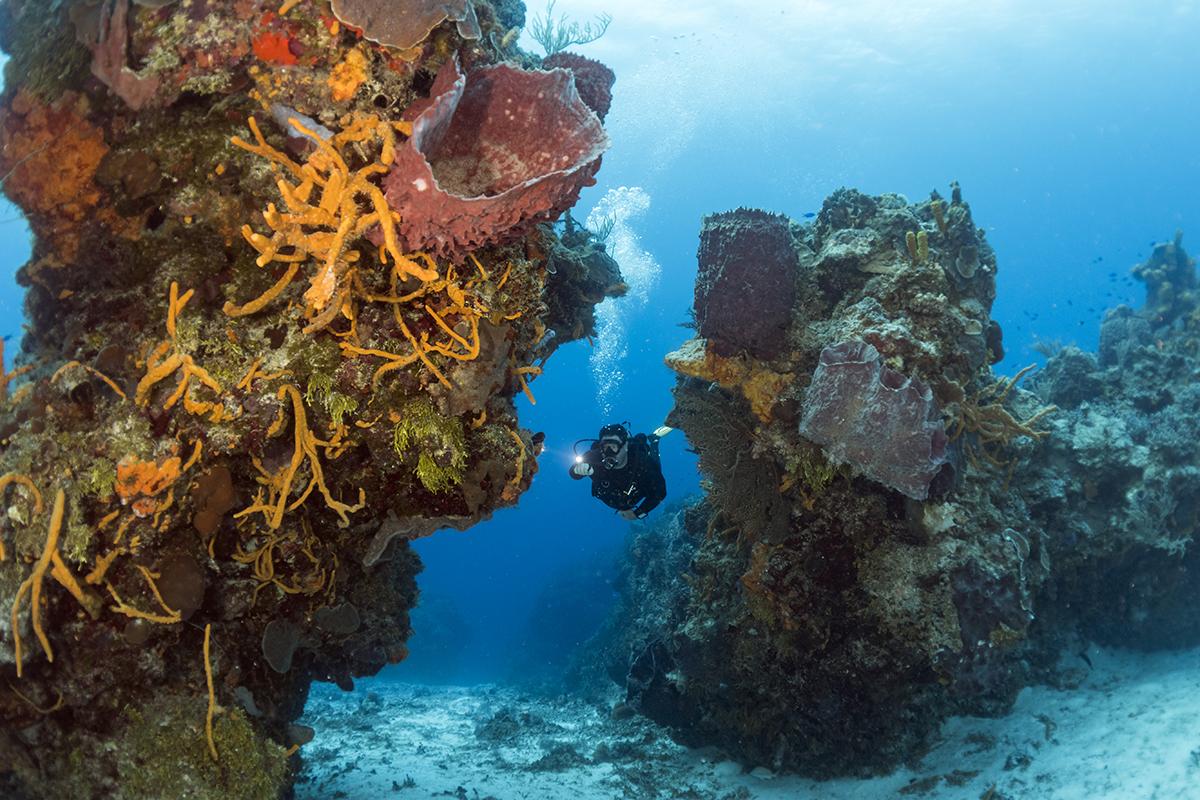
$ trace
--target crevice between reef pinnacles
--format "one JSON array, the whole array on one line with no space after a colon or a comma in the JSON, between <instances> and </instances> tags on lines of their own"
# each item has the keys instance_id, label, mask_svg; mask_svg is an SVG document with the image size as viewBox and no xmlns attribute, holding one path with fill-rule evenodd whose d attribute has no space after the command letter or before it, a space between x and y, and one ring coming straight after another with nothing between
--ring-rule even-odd
<instances>
[{"instance_id":1,"label":"crevice between reef pinnacles","mask_svg":"<svg viewBox=\"0 0 1200 800\"><path fill-rule=\"evenodd\" d=\"M706 497L633 534L618 610L579 662L576 680L593 689L609 678L624 687L628 704L669 727L687 745L717 745L744 762L820 776L882 772L923 753L948 714L1004 714L1021 688L1033 681L1077 683L1087 662L1077 655L1089 641L1136 647L1187 647L1200 642L1196 538L1200 515L1200 394L1191 378L1200 366L1200 305L1194 265L1178 237L1133 271L1149 288L1145 308L1116 308L1104 318L1099 356L1064 347L1023 388L990 372L1001 356L999 327L988 317L995 293L996 259L955 185L949 202L936 194L922 203L842 189L830 197L811 224L746 209L707 217L701 230L695 313L697 336L666 358L679 376L670 423L681 428L698 453Z\"/></svg>"},{"instance_id":2,"label":"crevice between reef pinnacles","mask_svg":"<svg viewBox=\"0 0 1200 800\"><path fill-rule=\"evenodd\" d=\"M411 13L380 18L378 2L337 2L333 19L322 2L11 2L0 9L0 43L10 55L0 113L0 175L34 231L33 256L20 272L28 321L17 362L0 387L0 794L5 796L271 798L284 794L314 732L297 724L312 679L345 686L405 657L420 564L408 541L447 527L463 529L516 501L536 472L541 440L519 426L513 396L529 392L557 345L594 334L593 305L623 289L618 267L594 238L575 229L561 239L547 222L572 205L595 174L607 142L601 123L614 76L588 59L561 58L546 70L510 44L523 21L519 3L408 4ZM535 152L546 158L492 163L495 154ZM462 81L457 103L442 102L443 84ZM542 128L502 120L513 109Z\"/></svg>"}]
</instances>

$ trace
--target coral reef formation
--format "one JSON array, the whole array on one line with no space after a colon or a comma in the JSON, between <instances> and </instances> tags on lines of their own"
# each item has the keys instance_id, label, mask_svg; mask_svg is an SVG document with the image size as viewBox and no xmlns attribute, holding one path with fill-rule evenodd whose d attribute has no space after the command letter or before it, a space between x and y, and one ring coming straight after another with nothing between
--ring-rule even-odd
<instances>
[{"instance_id":1,"label":"coral reef formation","mask_svg":"<svg viewBox=\"0 0 1200 800\"><path fill-rule=\"evenodd\" d=\"M540 70L510 45L524 12L510 3L412 3L393 15L389 4L341 0L135 2L104 0L47 3L14 0L0 7L0 44L11 54L0 114L0 165L5 193L25 210L34 234L32 259L19 270L29 320L15 367L0 378L0 674L0 792L6 796L267 798L283 795L313 731L295 724L313 679L342 686L405 657L420 564L407 541L449 527L464 529L517 500L537 470L535 438L520 427L512 398L530 387L556 345L595 333L592 305L621 289L619 269L601 247L561 240L550 225L594 174L606 141L598 116L580 100L571 70ZM442 217L396 189L417 155L430 175L487 205L487 213ZM534 129L504 116L494 92L539 101ZM546 159L518 175L505 155L536 150ZM453 75L454 102L446 101L437 75ZM528 69L496 63L511 54Z\"/></svg>"},{"instance_id":2,"label":"coral reef formation","mask_svg":"<svg viewBox=\"0 0 1200 800\"><path fill-rule=\"evenodd\" d=\"M707 218L701 231L695 313L698 335L666 359L680 375L669 423L680 427L698 453L707 497L648 534L635 537L620 610L583 660L598 663L627 690L626 703L670 727L686 744L716 744L749 763L822 775L882 770L921 751L948 713L993 713L1009 706L1028 675L1023 646L1030 634L1034 597L1046 579L1045 530L1019 495L1004 488L1011 472L1024 476L1045 426L1044 404L1007 380L998 388L989 366L998 359L999 332L988 317L995 290L996 259L955 186L949 203L935 193L922 203L840 189L808 225L746 208ZM664 557L676 580L661 580Z\"/></svg>"},{"instance_id":3,"label":"coral reef formation","mask_svg":"<svg viewBox=\"0 0 1200 800\"><path fill-rule=\"evenodd\" d=\"M1200 309L1194 266L1178 235L1132 271L1148 289L1143 308L1116 307L1104 317L1098 355L1066 347L1021 387L1029 369L995 378L989 366L1001 357L999 329L989 318L997 262L955 186L948 204L938 194L919 204L843 190L830 197L812 225L745 210L709 217L702 232L696 314L700 335L666 358L679 375L672 418L698 451L707 497L631 538L618 610L578 661L577 682L596 689L599 667L626 691L625 702L672 729L688 745L715 744L747 762L822 776L883 771L921 754L948 713L999 714L1009 709L1019 689L1034 681L1077 686L1087 642L1147 648L1195 646L1200 629L1192 610L1200 599L1195 538L1200 532L1200 391ZM786 317L769 311L775 338L712 322L713 275L735 275L745 318L781 290L781 248L786 240L795 258L793 301Z\"/></svg>"},{"instance_id":4,"label":"coral reef formation","mask_svg":"<svg viewBox=\"0 0 1200 800\"><path fill-rule=\"evenodd\" d=\"M1099 353L1093 355L1068 346L1052 357L1030 387L1061 409L1047 421L1049 433L1034 460L1027 492L1033 517L1059 533L1048 545L1054 570L1039 609L1048 642L1064 647L1079 639L1126 647L1157 648L1194 646L1200 639L1200 622L1192 611L1200 600L1200 564L1195 543L1200 533L1200 424L1200 297L1196 292L1196 267L1178 235L1172 241L1157 245L1146 262L1135 267L1132 273L1146 283L1146 304L1136 309L1121 305L1109 311L1101 324Z\"/></svg>"},{"instance_id":5,"label":"coral reef formation","mask_svg":"<svg viewBox=\"0 0 1200 800\"><path fill-rule=\"evenodd\" d=\"M537 15L530 21L529 32L531 37L543 47L546 57L551 57L560 53L569 47L587 44L597 40L605 34L612 21L612 16L607 13L601 13L592 20L581 23L572 19L566 14L554 15L555 0L549 0L544 15Z\"/></svg>"}]
</instances>

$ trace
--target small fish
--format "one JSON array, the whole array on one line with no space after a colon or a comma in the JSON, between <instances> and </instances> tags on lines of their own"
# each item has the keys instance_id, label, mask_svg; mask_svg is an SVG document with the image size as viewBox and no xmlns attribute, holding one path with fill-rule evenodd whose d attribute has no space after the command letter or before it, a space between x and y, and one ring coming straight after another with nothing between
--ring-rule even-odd
<instances>
[{"instance_id":1,"label":"small fish","mask_svg":"<svg viewBox=\"0 0 1200 800\"><path fill-rule=\"evenodd\" d=\"M816 212L807 212L802 215L805 219L810 219L816 216Z\"/></svg>"}]
</instances>

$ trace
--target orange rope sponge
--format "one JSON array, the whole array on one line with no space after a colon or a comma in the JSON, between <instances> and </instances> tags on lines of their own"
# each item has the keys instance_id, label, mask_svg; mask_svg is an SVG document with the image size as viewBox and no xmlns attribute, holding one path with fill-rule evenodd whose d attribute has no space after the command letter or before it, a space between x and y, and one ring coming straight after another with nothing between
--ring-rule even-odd
<instances>
[{"instance_id":1,"label":"orange rope sponge","mask_svg":"<svg viewBox=\"0 0 1200 800\"><path fill-rule=\"evenodd\" d=\"M11 382L16 378L32 370L34 365L30 364L17 368L10 372L6 371L4 364L4 344L3 339L0 339L0 402L6 402L8 399L8 388Z\"/></svg>"},{"instance_id":2,"label":"orange rope sponge","mask_svg":"<svg viewBox=\"0 0 1200 800\"><path fill-rule=\"evenodd\" d=\"M42 497L36 486L28 476L22 474L10 472L0 477L0 497L8 485L15 483L26 488L34 499L34 515L40 514L43 509ZM0 561L4 561L6 557L6 551L2 540L0 540ZM0 358L2 358L2 350L0 350Z\"/></svg>"},{"instance_id":3,"label":"orange rope sponge","mask_svg":"<svg viewBox=\"0 0 1200 800\"><path fill-rule=\"evenodd\" d=\"M289 285L299 270L299 263L312 259L319 265L304 296L306 315L311 321L305 332L314 332L328 326L342 310L352 319L354 266L362 256L349 245L377 226L382 233L384 251L407 277L426 282L437 280L438 273L401 254L395 234L396 213L390 208L382 192L370 179L387 171L395 155L396 124L363 115L351 115L343 119L343 130L326 139L294 118L287 120L295 131L315 144L317 149L302 166L267 143L253 116L248 120L254 144L233 136L231 144L271 161L296 176L297 184L280 179L277 184L286 212L269 203L263 214L272 235L257 234L247 225L242 228L243 237L259 254L256 262L261 268L272 262L288 263L287 272L263 294L243 305L225 303L224 312L233 317L255 313L277 298ZM363 143L377 138L381 150L377 160L352 172L340 150L347 145ZM314 191L319 188L319 195L313 203Z\"/></svg>"},{"instance_id":4,"label":"orange rope sponge","mask_svg":"<svg viewBox=\"0 0 1200 800\"><path fill-rule=\"evenodd\" d=\"M360 487L358 503L353 505L343 503L334 498L328 489L317 448L322 447L329 449L340 445L337 441L319 441L309 428L302 396L297 387L286 383L276 392L279 400L291 399L293 423L293 453L289 462L276 473L267 473L257 464L264 476L258 480L268 488L269 495L264 501L261 492L251 505L234 515L239 518L262 512L271 530L279 528L285 512L296 509L306 501L314 488L319 490L328 507L338 515L343 525L349 525L348 514L359 510L365 506L365 492ZM297 473L307 459L311 475L307 486L296 500L291 500L292 487ZM268 430L268 435L275 435L283 429L285 412L283 408Z\"/></svg>"},{"instance_id":5,"label":"orange rope sponge","mask_svg":"<svg viewBox=\"0 0 1200 800\"><path fill-rule=\"evenodd\" d=\"M220 397L223 393L223 387L205 369L196 364L191 355L180 352L177 337L178 315L193 295L194 290L189 290L180 296L178 284L173 281L170 287L166 325L169 339L161 343L147 358L146 373L136 387L134 399L137 404L144 407L149 404L151 390L159 383L179 371L180 375L176 389L164 403L164 409L169 409L182 399L185 411L198 416L208 414L211 422L221 422L225 417L225 409ZM217 394L219 399L211 402L194 400L189 390L193 378Z\"/></svg>"},{"instance_id":6,"label":"orange rope sponge","mask_svg":"<svg viewBox=\"0 0 1200 800\"><path fill-rule=\"evenodd\" d=\"M110 389L124 400L128 399L126 393L110 378L94 368L75 360L71 360L62 365L53 375L50 382L55 383L68 369L75 368L82 369L91 373L103 381Z\"/></svg>"},{"instance_id":7,"label":"orange rope sponge","mask_svg":"<svg viewBox=\"0 0 1200 800\"><path fill-rule=\"evenodd\" d=\"M218 762L218 755L213 734L213 720L215 709L215 696L210 653L211 624L206 624L204 634L203 651L208 697L208 701L205 724L207 741L210 753L214 762Z\"/></svg>"},{"instance_id":8,"label":"orange rope sponge","mask_svg":"<svg viewBox=\"0 0 1200 800\"><path fill-rule=\"evenodd\" d=\"M502 499L508 502L515 501L520 494L520 485L524 476L524 466L527 450L523 437L516 430L508 429L509 434L520 448L514 477L507 483L501 495Z\"/></svg>"},{"instance_id":9,"label":"orange rope sponge","mask_svg":"<svg viewBox=\"0 0 1200 800\"><path fill-rule=\"evenodd\" d=\"M59 489L56 494L46 542L42 555L36 563L31 573L20 586L15 596L11 614L11 627L14 638L14 649L17 677L21 678L23 673L22 650L19 632L18 619L20 606L27 592L31 593L30 610L31 624L49 662L53 663L53 653L48 639L41 625L40 610L43 579L56 551L64 513L65 497L63 490Z\"/></svg>"}]
</instances>

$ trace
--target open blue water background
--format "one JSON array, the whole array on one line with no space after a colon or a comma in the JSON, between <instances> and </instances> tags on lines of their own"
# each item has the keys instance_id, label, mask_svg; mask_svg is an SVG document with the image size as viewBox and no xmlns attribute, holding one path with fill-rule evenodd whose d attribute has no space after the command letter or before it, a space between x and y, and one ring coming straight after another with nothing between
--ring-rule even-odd
<instances>
[{"instance_id":1,"label":"open blue water background","mask_svg":"<svg viewBox=\"0 0 1200 800\"><path fill-rule=\"evenodd\" d=\"M562 347L533 386L538 403L520 400L523 426L548 435L539 473L518 506L465 533L444 532L416 544L426 565L411 662L384 671L384 678L466 682L535 674L595 628L613 594L607 582L627 526L566 476L571 444L606 422L601 403L642 431L660 424L670 407L673 380L661 357L685 340L701 216L747 204L801 218L841 185L872 193L899 192L914 200L957 179L999 257L998 298L993 314L1005 330L1006 372L1038 359L1031 347L1039 337L1094 349L1103 309L1121 302L1141 302L1141 291L1126 280L1129 268L1177 229L1200 251L1200 3L1195 0L1070 0L765 2L634 0L560 0L555 10L583 19L606 10L615 18L605 38L578 51L608 63L618 75L608 129L613 142L595 187L586 191L575 214L581 220L610 188L641 187L651 198L650 209L629 223L662 271L648 303L625 308L623 380L607 397L598 399L586 342ZM664 469L674 499L698 490L695 462L678 433L663 442ZM28 256L28 234L10 206L0 210L0 251L8 277ZM0 290L2 333L20 337L21 293L9 277Z\"/></svg>"}]
</instances>

